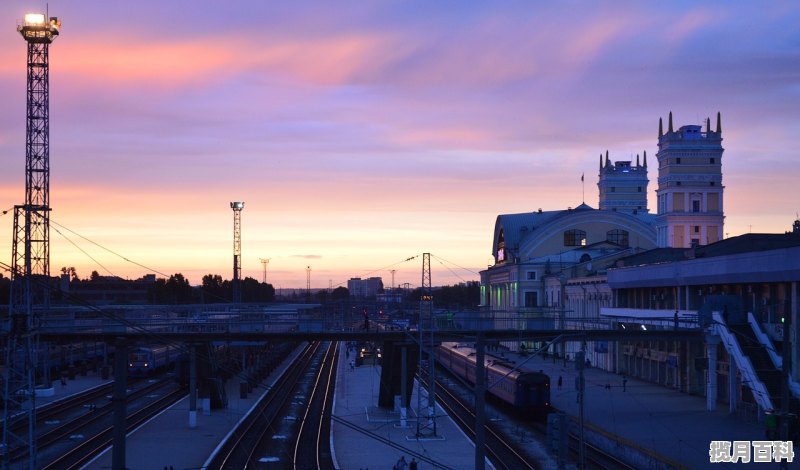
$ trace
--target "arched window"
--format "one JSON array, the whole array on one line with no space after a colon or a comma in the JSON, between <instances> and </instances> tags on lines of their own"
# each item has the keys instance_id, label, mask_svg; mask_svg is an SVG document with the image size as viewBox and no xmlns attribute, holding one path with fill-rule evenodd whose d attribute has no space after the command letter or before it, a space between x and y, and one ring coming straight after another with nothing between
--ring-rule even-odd
<instances>
[{"instance_id":1,"label":"arched window","mask_svg":"<svg viewBox=\"0 0 800 470\"><path fill-rule=\"evenodd\" d=\"M586 246L586 232L581 230L576 229L572 229L564 232L564 246Z\"/></svg>"},{"instance_id":2,"label":"arched window","mask_svg":"<svg viewBox=\"0 0 800 470\"><path fill-rule=\"evenodd\" d=\"M630 246L629 245L629 232L624 230L619 229L615 229L607 232L607 241L626 247Z\"/></svg>"},{"instance_id":3,"label":"arched window","mask_svg":"<svg viewBox=\"0 0 800 470\"><path fill-rule=\"evenodd\" d=\"M496 263L500 263L505 261L506 256L505 255L505 247L504 232L505 231L501 230L498 239L498 243L496 255Z\"/></svg>"}]
</instances>

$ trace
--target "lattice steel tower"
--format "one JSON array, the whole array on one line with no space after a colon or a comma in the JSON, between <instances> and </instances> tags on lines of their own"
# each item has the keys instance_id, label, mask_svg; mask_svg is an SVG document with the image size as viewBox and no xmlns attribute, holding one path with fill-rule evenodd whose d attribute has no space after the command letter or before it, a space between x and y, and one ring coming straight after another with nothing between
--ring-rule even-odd
<instances>
[{"instance_id":1,"label":"lattice steel tower","mask_svg":"<svg viewBox=\"0 0 800 470\"><path fill-rule=\"evenodd\" d=\"M430 253L424 253L423 258L420 306L418 326L420 351L420 365L419 374L423 382L427 383L427 406L423 407L422 402L422 394L418 392L418 415L416 437L433 438L437 437L435 394L435 356L432 350L435 346L434 339L434 331L436 327L433 312L433 301L430 262Z\"/></svg>"},{"instance_id":2,"label":"lattice steel tower","mask_svg":"<svg viewBox=\"0 0 800 470\"><path fill-rule=\"evenodd\" d=\"M241 303L242 299L241 292L241 212L244 207L244 202L231 202L230 205L234 212L234 246L232 290L234 303Z\"/></svg>"},{"instance_id":3,"label":"lattice steel tower","mask_svg":"<svg viewBox=\"0 0 800 470\"><path fill-rule=\"evenodd\" d=\"M27 44L26 176L25 203L14 207L14 230L13 234L10 309L10 320L6 325L6 368L4 376L3 468L11 468L11 449L25 449L27 453L26 461L19 467L35 468L35 395L31 393L35 388L37 378L35 369L39 312L49 304L49 57L49 44L58 36L61 23L55 16L48 20L44 14L26 14L23 22L17 28ZM27 424L24 431L15 430L14 426L24 420Z\"/></svg>"}]
</instances>

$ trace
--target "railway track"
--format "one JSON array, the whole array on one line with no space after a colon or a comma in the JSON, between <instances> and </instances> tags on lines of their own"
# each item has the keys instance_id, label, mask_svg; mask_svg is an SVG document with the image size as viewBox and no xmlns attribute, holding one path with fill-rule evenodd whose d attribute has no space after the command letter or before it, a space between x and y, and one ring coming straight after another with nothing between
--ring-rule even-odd
<instances>
[{"instance_id":1,"label":"railway track","mask_svg":"<svg viewBox=\"0 0 800 470\"><path fill-rule=\"evenodd\" d=\"M321 381L319 372L327 369L321 365L330 362L335 356L332 351L336 348L333 344L323 349L321 343L315 342L307 346L289 369L282 374L270 391L243 420L207 462L206 469L291 468L296 458L316 457L319 453L318 449L310 452L304 444L298 449L296 436L301 436L308 431L294 432L297 427L313 429L314 425L303 418L298 419L296 411L304 411L308 407L306 397L312 396L316 384L329 382L331 380ZM319 447L320 437L311 438L315 447ZM314 415L313 411L307 415Z\"/></svg>"},{"instance_id":2,"label":"railway track","mask_svg":"<svg viewBox=\"0 0 800 470\"><path fill-rule=\"evenodd\" d=\"M329 438L330 432L331 414L335 372L338 359L338 342L332 344L327 348L322 366L317 374L314 386L297 434L294 447L293 469L333 469Z\"/></svg>"},{"instance_id":3,"label":"railway track","mask_svg":"<svg viewBox=\"0 0 800 470\"><path fill-rule=\"evenodd\" d=\"M51 426L38 438L37 453L37 465L43 469L78 469L111 445L113 433L113 404L108 401L73 419ZM125 429L129 432L185 396L187 392L174 383L171 379L163 379L146 385L127 394L128 415Z\"/></svg>"},{"instance_id":4,"label":"railway track","mask_svg":"<svg viewBox=\"0 0 800 470\"><path fill-rule=\"evenodd\" d=\"M497 469L518 470L534 470L541 467L520 449L510 444L510 440L491 424L487 422L485 426L485 450L492 463ZM458 393L454 393L442 382L437 380L437 397L438 403L456 423L471 439L475 440L475 430L474 426L476 421L473 404L461 398Z\"/></svg>"},{"instance_id":5,"label":"railway track","mask_svg":"<svg viewBox=\"0 0 800 470\"><path fill-rule=\"evenodd\" d=\"M497 468L518 469L527 468L542 468L541 464L535 461L535 457L526 454L525 449L507 444L516 438L499 427L487 422L486 429L486 442L487 454ZM437 381L437 398L440 403L454 401L461 407L466 409L469 414L464 418L458 418L456 421L469 436L474 439L474 416L472 403L463 397L472 396L473 391L449 381ZM585 446L585 457L587 468L601 470L607 469L622 470L635 470L636 468L595 446L587 442ZM495 412L503 416L503 420L513 423L515 428L527 430L544 442L546 438L546 424L539 422L524 421L519 419L506 410L495 408ZM580 440L578 435L570 433L568 438L569 462L579 462ZM463 411L447 412L452 416L465 413ZM503 449L504 445L510 447L508 457ZM502 443L498 447L490 442L496 440ZM445 374L450 375L449 371L442 370ZM454 391L455 386L458 390Z\"/></svg>"}]
</instances>

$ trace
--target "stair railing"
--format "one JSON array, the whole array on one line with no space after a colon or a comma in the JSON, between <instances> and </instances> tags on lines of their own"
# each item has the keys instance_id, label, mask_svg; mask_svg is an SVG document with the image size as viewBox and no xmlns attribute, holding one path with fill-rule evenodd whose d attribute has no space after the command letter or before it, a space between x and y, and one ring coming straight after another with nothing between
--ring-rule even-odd
<instances>
[{"instance_id":1,"label":"stair railing","mask_svg":"<svg viewBox=\"0 0 800 470\"><path fill-rule=\"evenodd\" d=\"M719 311L712 312L713 323L711 327L712 331L720 337L727 352L736 363L739 369L743 379L743 383L750 388L757 403L765 411L769 411L774 409L771 398L764 384L757 375L753 366L749 359L743 352L736 337L731 333L727 325Z\"/></svg>"},{"instance_id":2,"label":"stair railing","mask_svg":"<svg viewBox=\"0 0 800 470\"><path fill-rule=\"evenodd\" d=\"M781 356L778 355L771 339L762 329L752 312L748 312L748 321L754 333L756 338L759 342L766 350L772 362L777 369L782 370L783 361ZM795 398L800 399L800 383L793 380L791 376L789 378L789 388Z\"/></svg>"}]
</instances>

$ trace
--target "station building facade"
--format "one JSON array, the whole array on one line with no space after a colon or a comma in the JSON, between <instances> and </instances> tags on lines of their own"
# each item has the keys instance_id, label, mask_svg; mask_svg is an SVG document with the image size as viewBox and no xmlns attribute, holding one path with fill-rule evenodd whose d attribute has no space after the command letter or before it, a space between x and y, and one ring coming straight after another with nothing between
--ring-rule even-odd
<instances>
[{"instance_id":1,"label":"station building facade","mask_svg":"<svg viewBox=\"0 0 800 470\"><path fill-rule=\"evenodd\" d=\"M775 408L780 400L780 385L777 378L783 362L780 353L784 347L784 329L790 341L790 387L793 396L800 397L800 354L796 343L800 335L800 316L798 305L800 290L800 221L795 221L792 231L785 234L746 234L701 247L678 249L658 249L621 259L606 273L613 306L600 307L598 319L616 329L662 329L705 328L705 341L620 342L608 348L605 368L690 393L706 396L708 409L714 409L717 402L728 404L731 412L761 414ZM791 401L795 408L800 404L794 397Z\"/></svg>"}]
</instances>

